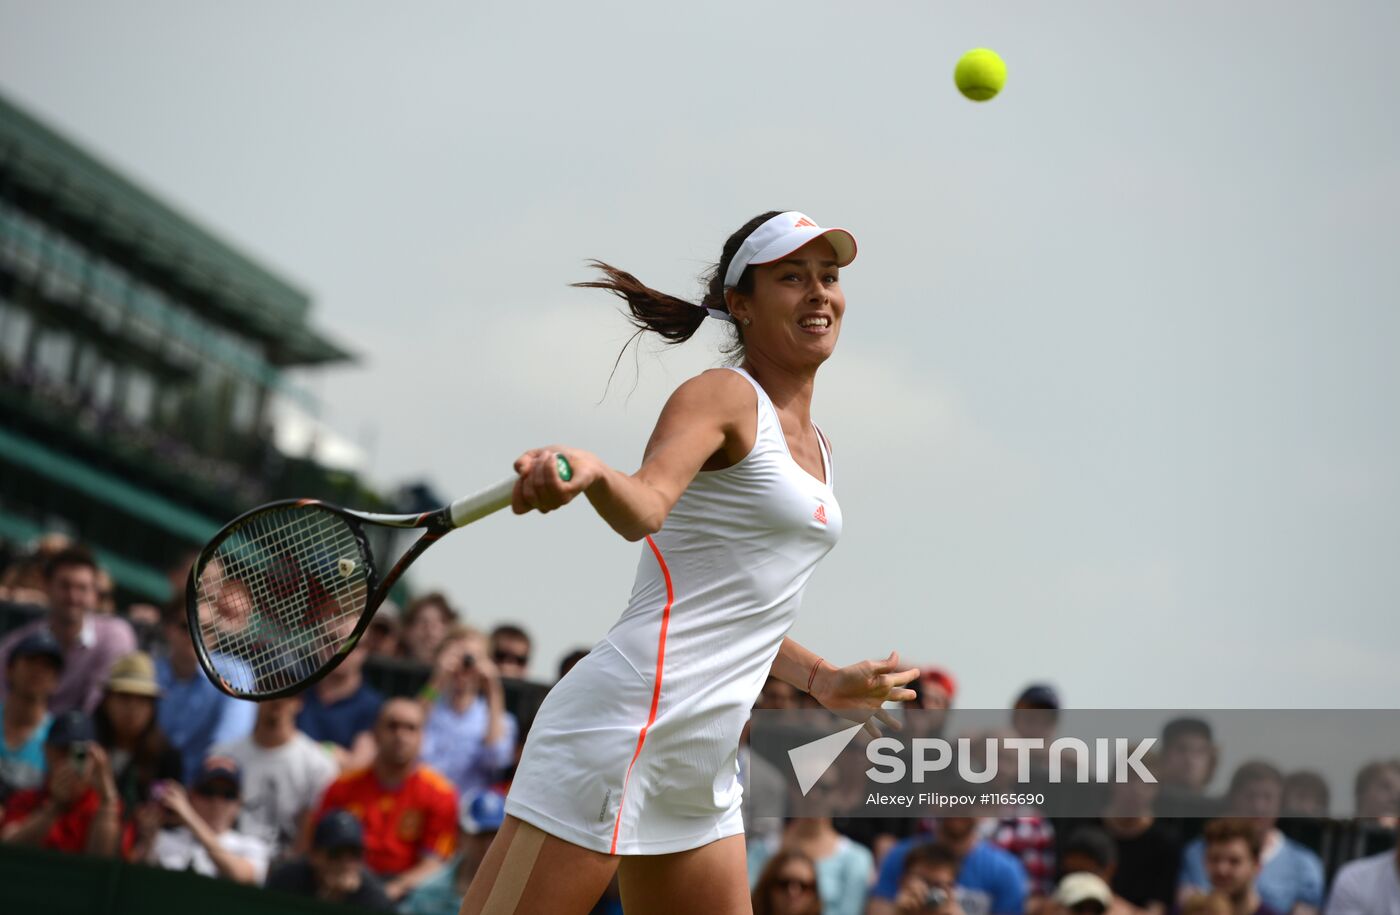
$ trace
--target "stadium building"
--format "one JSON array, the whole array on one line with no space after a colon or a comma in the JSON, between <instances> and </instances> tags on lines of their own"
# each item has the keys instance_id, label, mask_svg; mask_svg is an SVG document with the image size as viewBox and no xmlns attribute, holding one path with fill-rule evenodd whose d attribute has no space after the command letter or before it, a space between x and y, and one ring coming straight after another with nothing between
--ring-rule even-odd
<instances>
[{"instance_id":1,"label":"stadium building","mask_svg":"<svg viewBox=\"0 0 1400 915\"><path fill-rule=\"evenodd\" d=\"M309 324L309 297L0 96L0 538L14 545L49 530L72 534L94 548L126 600L164 601L171 595L165 569L206 540L226 520L261 501L293 495L316 496L368 507L382 504L357 483L354 450L319 424L316 401L293 383L288 371L345 362L351 355Z\"/></svg>"}]
</instances>

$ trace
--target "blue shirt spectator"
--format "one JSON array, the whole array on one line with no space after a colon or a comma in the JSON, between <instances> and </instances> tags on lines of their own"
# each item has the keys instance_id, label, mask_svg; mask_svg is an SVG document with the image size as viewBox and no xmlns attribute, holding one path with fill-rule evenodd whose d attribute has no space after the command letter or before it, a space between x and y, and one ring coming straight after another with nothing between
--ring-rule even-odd
<instances>
[{"instance_id":1,"label":"blue shirt spectator","mask_svg":"<svg viewBox=\"0 0 1400 915\"><path fill-rule=\"evenodd\" d=\"M957 850L968 848L961 856L956 885L965 891L964 908L971 914L970 902L985 901L987 908L983 911L992 915L1023 915L1027 893L1027 876L1024 869L1014 856L988 841L973 837L976 826L974 818L948 818L940 820L940 830L944 842ZM881 864L871 898L891 904L897 894L906 856L914 846L931 840L929 836L919 835L901 841L892 846ZM892 906L881 910L892 911Z\"/></svg>"},{"instance_id":2,"label":"blue shirt spectator","mask_svg":"<svg viewBox=\"0 0 1400 915\"><path fill-rule=\"evenodd\" d=\"M424 729L423 761L440 772L451 781L461 795L473 795L490 787L501 771L513 762L517 730L516 721L510 713L502 711L503 725L500 738L492 744L485 741L490 713L487 697L479 696L460 712L445 698L432 705Z\"/></svg>"},{"instance_id":3,"label":"blue shirt spectator","mask_svg":"<svg viewBox=\"0 0 1400 915\"><path fill-rule=\"evenodd\" d=\"M4 740L0 738L0 799L11 790L36 788L42 783L45 770L44 744L52 721L51 715L45 712L27 739L12 747ZM0 721L4 720L5 703L0 702Z\"/></svg>"},{"instance_id":4,"label":"blue shirt spectator","mask_svg":"<svg viewBox=\"0 0 1400 915\"><path fill-rule=\"evenodd\" d=\"M297 727L314 741L333 743L347 750L353 747L359 735L371 733L384 698L381 693L364 682L362 672L367 655L363 648L357 648L334 670L302 695L303 707L297 719Z\"/></svg>"},{"instance_id":5,"label":"blue shirt spectator","mask_svg":"<svg viewBox=\"0 0 1400 915\"><path fill-rule=\"evenodd\" d=\"M186 782L199 770L207 751L215 745L239 740L251 734L256 716L256 704L235 699L221 692L209 682L202 672L197 670L187 677L179 677L168 658L158 658L156 662L157 679L162 691L162 700L158 709L158 724L172 744L181 753Z\"/></svg>"},{"instance_id":6,"label":"blue shirt spectator","mask_svg":"<svg viewBox=\"0 0 1400 915\"><path fill-rule=\"evenodd\" d=\"M1324 891L1324 869L1320 858L1310 849L1286 837L1277 829L1272 829L1265 838L1262 855L1262 869L1256 883L1256 888L1264 905L1280 913L1288 913L1299 903L1318 908L1322 906ZM1210 885L1205 866L1204 839L1198 838L1188 845L1184 853L1180 881L1180 885L1210 892Z\"/></svg>"}]
</instances>

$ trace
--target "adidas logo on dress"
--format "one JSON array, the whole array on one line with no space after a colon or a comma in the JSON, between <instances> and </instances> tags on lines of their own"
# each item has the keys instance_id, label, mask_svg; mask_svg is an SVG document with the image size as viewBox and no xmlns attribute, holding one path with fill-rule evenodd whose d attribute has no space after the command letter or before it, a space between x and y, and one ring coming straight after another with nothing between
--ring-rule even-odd
<instances>
[{"instance_id":1,"label":"adidas logo on dress","mask_svg":"<svg viewBox=\"0 0 1400 915\"><path fill-rule=\"evenodd\" d=\"M813 515L814 520L824 525L827 524L827 518L824 505L819 504Z\"/></svg>"}]
</instances>

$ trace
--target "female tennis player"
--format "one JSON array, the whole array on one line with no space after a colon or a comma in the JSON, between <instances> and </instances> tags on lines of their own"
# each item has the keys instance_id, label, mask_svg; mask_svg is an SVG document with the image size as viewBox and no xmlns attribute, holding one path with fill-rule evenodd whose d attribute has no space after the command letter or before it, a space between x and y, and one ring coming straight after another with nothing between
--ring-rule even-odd
<instances>
[{"instance_id":1,"label":"female tennis player","mask_svg":"<svg viewBox=\"0 0 1400 915\"><path fill-rule=\"evenodd\" d=\"M605 637L552 689L534 721L506 802L507 817L464 900L462 913L586 913L616 873L627 915L750 913L737 760L740 733L769 671L847 717L877 715L884 700L911 700L917 669L899 670L897 654L840 668L786 637L815 564L835 544L841 529L829 443L809 418L816 371L833 352L846 304L838 276L857 254L854 237L844 229L824 229L799 212L769 212L753 219L728 239L699 306L650 289L626 272L597 262L605 278L579 285L609 290L627 301L633 323L676 344L693 335L707 315L733 323L739 367L709 370L683 383L665 405L636 474L622 473L583 450L556 445L527 452L516 461L515 512L555 510L583 493L606 522L629 541L645 540L629 606ZM554 470L561 451L574 469L567 483Z\"/></svg>"}]
</instances>

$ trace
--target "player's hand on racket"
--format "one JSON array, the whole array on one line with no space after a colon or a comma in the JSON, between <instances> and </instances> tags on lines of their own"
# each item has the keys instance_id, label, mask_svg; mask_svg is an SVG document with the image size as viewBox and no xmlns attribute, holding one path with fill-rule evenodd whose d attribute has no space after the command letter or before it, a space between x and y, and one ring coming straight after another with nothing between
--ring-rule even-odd
<instances>
[{"instance_id":1,"label":"player's hand on racket","mask_svg":"<svg viewBox=\"0 0 1400 915\"><path fill-rule=\"evenodd\" d=\"M512 494L512 510L518 515L534 509L544 513L566 505L600 476L605 468L597 457L588 452L556 445L527 451L514 461L514 469L519 476Z\"/></svg>"},{"instance_id":2,"label":"player's hand on racket","mask_svg":"<svg viewBox=\"0 0 1400 915\"><path fill-rule=\"evenodd\" d=\"M887 658L863 661L840 668L820 670L813 679L811 694L824 707L848 720L864 722L866 732L873 737L880 737L880 730L872 718L898 731L902 726L882 705L888 701L904 702L917 698L917 693L905 686L919 676L918 668L899 669L898 653L893 650Z\"/></svg>"}]
</instances>

